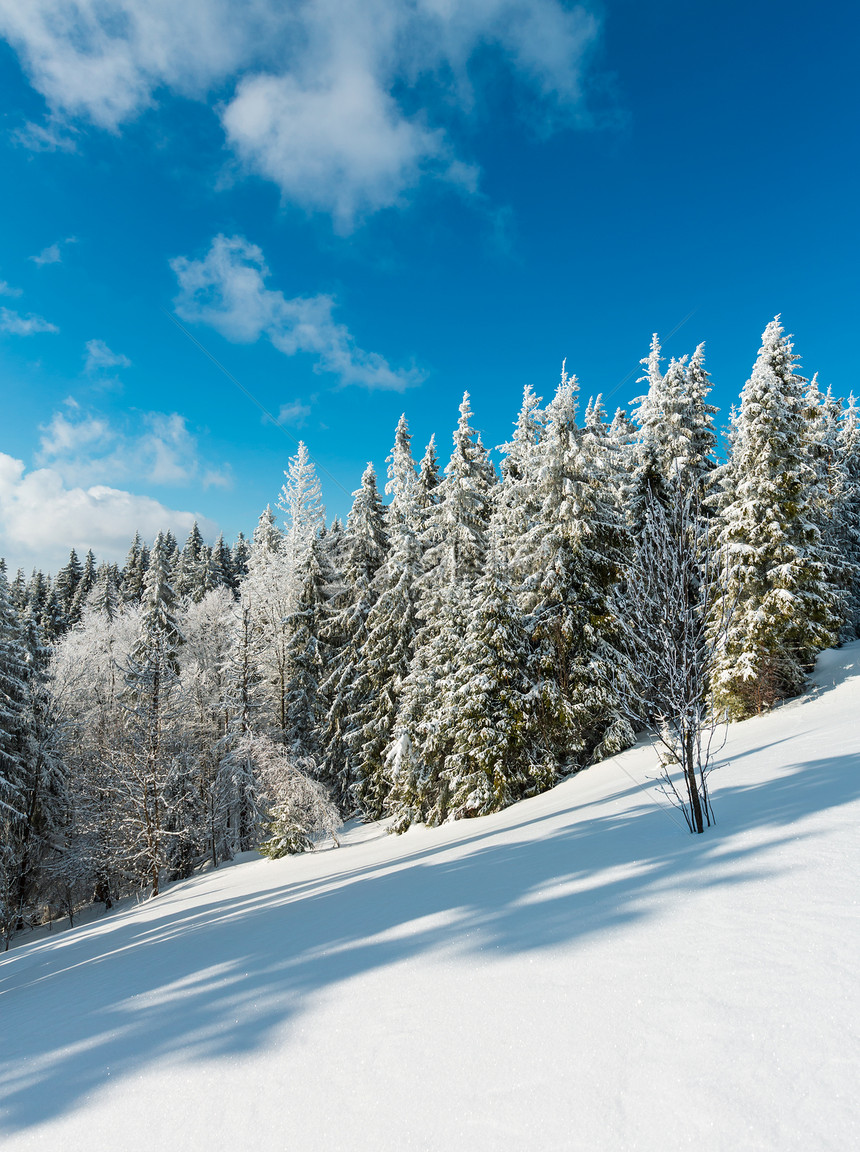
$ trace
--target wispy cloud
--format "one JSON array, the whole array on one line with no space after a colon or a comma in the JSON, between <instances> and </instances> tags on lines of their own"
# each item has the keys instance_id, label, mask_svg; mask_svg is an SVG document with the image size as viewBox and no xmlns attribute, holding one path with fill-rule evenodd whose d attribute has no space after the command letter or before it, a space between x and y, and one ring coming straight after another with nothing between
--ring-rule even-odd
<instances>
[{"instance_id":1,"label":"wispy cloud","mask_svg":"<svg viewBox=\"0 0 860 1152\"><path fill-rule=\"evenodd\" d=\"M42 124L28 122L12 133L13 142L18 144L33 152L74 152L78 148L74 135L75 131L72 126L54 119Z\"/></svg>"},{"instance_id":2,"label":"wispy cloud","mask_svg":"<svg viewBox=\"0 0 860 1152\"><path fill-rule=\"evenodd\" d=\"M189 429L185 418L177 413L148 412L132 414L125 426L119 426L101 413L84 411L73 398L68 398L64 410L55 412L50 422L40 428L40 444L37 462L51 467L69 484L118 483L132 481L164 486L186 486L193 483L229 487L232 482L229 470L202 459L197 439Z\"/></svg>"},{"instance_id":3,"label":"wispy cloud","mask_svg":"<svg viewBox=\"0 0 860 1152\"><path fill-rule=\"evenodd\" d=\"M85 370L90 373L105 369L122 368L127 368L131 366L131 360L123 354L113 352L104 341L95 338L85 343L86 353Z\"/></svg>"},{"instance_id":4,"label":"wispy cloud","mask_svg":"<svg viewBox=\"0 0 860 1152\"><path fill-rule=\"evenodd\" d=\"M42 317L32 313L21 314L4 307L0 307L0 331L6 332L13 335L27 336L42 333L57 333L60 329Z\"/></svg>"},{"instance_id":5,"label":"wispy cloud","mask_svg":"<svg viewBox=\"0 0 860 1152\"><path fill-rule=\"evenodd\" d=\"M265 287L269 273L261 249L239 236L227 237L220 235L214 239L206 256L201 261L180 257L170 261L181 290L174 304L182 319L211 326L229 340L240 343L252 343L264 336L286 356L305 353L315 357L315 371L335 374L341 384L400 391L420 383L426 375L416 368L396 369L380 354L363 350L355 342L347 327L334 319L335 300L327 294L287 298L279 291Z\"/></svg>"},{"instance_id":6,"label":"wispy cloud","mask_svg":"<svg viewBox=\"0 0 860 1152\"><path fill-rule=\"evenodd\" d=\"M6 281L0 279L0 295L4 295L10 297L18 297L22 295L22 290L9 285Z\"/></svg>"},{"instance_id":7,"label":"wispy cloud","mask_svg":"<svg viewBox=\"0 0 860 1152\"><path fill-rule=\"evenodd\" d=\"M311 413L311 409L310 405L304 403L297 399L289 403L284 404L280 407L278 415L278 423L285 424L298 428L303 427Z\"/></svg>"},{"instance_id":8,"label":"wispy cloud","mask_svg":"<svg viewBox=\"0 0 860 1152\"><path fill-rule=\"evenodd\" d=\"M331 213L341 231L348 230L360 216L398 202L425 175L475 188L477 175L467 156L457 154L450 125L475 129L484 114L484 103L475 96L476 72L469 67L478 53L494 53L499 64L533 100L531 119L541 131L552 118L582 112L582 80L600 24L587 7L560 0L306 0L301 5L265 0L246 5L230 0L176 4L174 0L111 0L78 0L70 5L53 0L0 0L0 30L17 50L32 83L48 102L51 117L43 128L30 124L18 136L36 147L69 147L61 125L83 119L111 132L155 103L156 92L168 90L209 103L221 120L229 146L247 170L275 182L289 201Z\"/></svg>"},{"instance_id":9,"label":"wispy cloud","mask_svg":"<svg viewBox=\"0 0 860 1152\"><path fill-rule=\"evenodd\" d=\"M62 257L59 244L55 243L46 247L38 254L30 257L30 260L38 266L42 266L62 262Z\"/></svg>"},{"instance_id":10,"label":"wispy cloud","mask_svg":"<svg viewBox=\"0 0 860 1152\"><path fill-rule=\"evenodd\" d=\"M39 253L28 258L39 267L54 264L61 263L63 258L63 254L62 250L65 245L77 244L77 237L71 236L47 246ZM1 5L4 0L0 0Z\"/></svg>"},{"instance_id":11,"label":"wispy cloud","mask_svg":"<svg viewBox=\"0 0 860 1152\"><path fill-rule=\"evenodd\" d=\"M90 547L102 558L118 559L123 556L135 531L140 531L144 538L152 540L158 531L171 530L180 538L187 535L196 519L205 537L213 538L218 526L196 512L173 509L150 497L103 485L69 486L60 472L52 467L26 471L24 462L0 452L0 553L13 558L15 563L34 563L51 567L64 560L71 546L81 552Z\"/></svg>"}]
</instances>

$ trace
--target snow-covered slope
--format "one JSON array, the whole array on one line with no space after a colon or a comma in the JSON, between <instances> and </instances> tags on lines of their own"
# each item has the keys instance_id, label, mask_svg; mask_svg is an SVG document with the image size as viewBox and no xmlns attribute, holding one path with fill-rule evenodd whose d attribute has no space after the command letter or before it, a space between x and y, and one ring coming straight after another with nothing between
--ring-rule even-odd
<instances>
[{"instance_id":1,"label":"snow-covered slope","mask_svg":"<svg viewBox=\"0 0 860 1152\"><path fill-rule=\"evenodd\" d=\"M160 898L44 941L21 946L0 959L0 1088L3 1152L27 1148L77 1150L462 1149L849 1149L859 1147L857 874L860 806L860 644L823 655L809 696L733 728L712 782L718 826L699 838L688 835L646 782L655 756L636 748L500 815L393 838L373 825L352 830L343 848L275 862L253 859L177 884Z\"/></svg>"}]
</instances>

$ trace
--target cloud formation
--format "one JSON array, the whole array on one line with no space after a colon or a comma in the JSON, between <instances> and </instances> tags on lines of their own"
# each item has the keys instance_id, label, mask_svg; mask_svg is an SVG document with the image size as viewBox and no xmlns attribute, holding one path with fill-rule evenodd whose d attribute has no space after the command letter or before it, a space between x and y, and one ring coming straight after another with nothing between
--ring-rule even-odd
<instances>
[{"instance_id":1,"label":"cloud formation","mask_svg":"<svg viewBox=\"0 0 860 1152\"><path fill-rule=\"evenodd\" d=\"M17 50L32 83L48 102L51 117L42 129L30 124L18 137L39 147L70 147L62 122L81 120L115 132L168 91L208 102L220 117L229 145L247 170L275 182L289 201L330 212L341 230L348 230L359 216L396 203L425 175L475 187L475 170L454 152L447 129L453 119L467 126L479 117L474 60L479 53L495 52L499 65L543 106L543 118L580 109L586 57L600 30L596 18L582 5L571 6L563 0L309 0L297 5L277 0L186 0L181 5L172 0L113 0L109 6L100 0L0 0L0 30Z\"/></svg>"},{"instance_id":2,"label":"cloud formation","mask_svg":"<svg viewBox=\"0 0 860 1152\"><path fill-rule=\"evenodd\" d=\"M198 482L206 486L230 487L231 482L229 471L206 462L201 457L197 440L189 430L184 417L177 413L146 412L130 414L128 426L119 427L102 414L84 412L76 401L69 397L65 411L56 412L49 423L41 427L38 463L49 466L65 483L82 485L128 481L167 486L183 486Z\"/></svg>"},{"instance_id":3,"label":"cloud formation","mask_svg":"<svg viewBox=\"0 0 860 1152\"><path fill-rule=\"evenodd\" d=\"M286 356L305 353L315 357L315 371L335 374L341 384L400 391L421 382L425 375L416 368L394 369L382 355L359 348L346 326L334 320L335 300L327 294L288 298L281 292L265 286L269 273L261 249L239 236L216 236L202 261L179 257L170 262L181 288L175 302L178 315L191 322L208 324L227 339L237 343L252 343L264 336Z\"/></svg>"},{"instance_id":4,"label":"cloud formation","mask_svg":"<svg viewBox=\"0 0 860 1152\"><path fill-rule=\"evenodd\" d=\"M58 470L45 468L27 472L23 461L0 452L0 552L15 565L36 565L55 568L67 558L69 549L73 547L80 553L91 547L100 559L119 560L124 556L135 530L151 542L158 531L171 530L180 538L186 536L196 519L204 536L212 539L218 529L214 523L196 513L169 508L153 498L102 485L87 487L68 487Z\"/></svg>"},{"instance_id":5,"label":"cloud formation","mask_svg":"<svg viewBox=\"0 0 860 1152\"><path fill-rule=\"evenodd\" d=\"M59 243L55 243L46 247L38 254L30 257L30 260L38 266L42 266L50 264L60 263L62 260Z\"/></svg>"},{"instance_id":6,"label":"cloud formation","mask_svg":"<svg viewBox=\"0 0 860 1152\"><path fill-rule=\"evenodd\" d=\"M127 368L131 366L131 360L123 354L113 352L103 340L95 339L85 342L86 354L85 370L89 373L103 369L120 368Z\"/></svg>"},{"instance_id":7,"label":"cloud formation","mask_svg":"<svg viewBox=\"0 0 860 1152\"><path fill-rule=\"evenodd\" d=\"M22 295L22 290L9 285L5 280L0 280L0 295L3 295L11 297L17 297Z\"/></svg>"},{"instance_id":8,"label":"cloud formation","mask_svg":"<svg viewBox=\"0 0 860 1152\"><path fill-rule=\"evenodd\" d=\"M42 333L56 333L60 330L54 325L42 317L32 313L24 315L4 307L0 307L0 331L14 335L27 336Z\"/></svg>"},{"instance_id":9,"label":"cloud formation","mask_svg":"<svg viewBox=\"0 0 860 1152\"><path fill-rule=\"evenodd\" d=\"M311 406L297 399L289 403L284 404L280 407L277 418L279 423L290 425L297 428L303 427L311 413Z\"/></svg>"}]
</instances>

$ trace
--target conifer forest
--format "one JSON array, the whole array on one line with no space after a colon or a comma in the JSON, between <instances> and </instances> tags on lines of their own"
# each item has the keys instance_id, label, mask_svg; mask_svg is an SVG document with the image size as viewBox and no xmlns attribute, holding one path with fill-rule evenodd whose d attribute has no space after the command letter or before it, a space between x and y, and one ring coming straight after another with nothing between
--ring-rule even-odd
<instances>
[{"instance_id":1,"label":"conifer forest","mask_svg":"<svg viewBox=\"0 0 860 1152\"><path fill-rule=\"evenodd\" d=\"M736 409L719 421L702 344L690 356L665 362L656 336L643 363L642 395L630 411L607 412L599 396L587 400L566 370L548 403L526 386L509 442L499 446L497 468L464 395L448 459L434 441L416 452L405 415L397 425L384 477L367 465L345 523L327 522L315 467L304 443L289 461L281 494L261 515L250 539L206 544L196 526L184 542L165 532L148 542L135 535L123 566L74 553L56 575L0 571L0 931L7 946L14 932L97 901L109 906L133 891L156 896L165 883L255 848L272 857L307 850L351 817L387 821L390 832L492 813L620 751L651 730L665 762L665 789L695 834L715 820L707 785L711 740L722 721L753 715L800 691L818 652L860 635L860 421L853 395L844 401L803 376L779 317L770 323Z\"/></svg>"}]
</instances>

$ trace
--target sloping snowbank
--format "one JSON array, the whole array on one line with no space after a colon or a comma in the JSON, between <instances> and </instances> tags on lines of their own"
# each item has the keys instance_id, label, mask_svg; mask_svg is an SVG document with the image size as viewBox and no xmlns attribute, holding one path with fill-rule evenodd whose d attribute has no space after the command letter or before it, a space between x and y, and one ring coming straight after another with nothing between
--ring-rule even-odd
<instances>
[{"instance_id":1,"label":"sloping snowbank","mask_svg":"<svg viewBox=\"0 0 860 1152\"><path fill-rule=\"evenodd\" d=\"M278 861L247 860L175 886L160 898L55 937L16 949L0 960L0 1091L3 1152L28 1148L118 1150L425 1149L839 1149L860 1148L857 866L860 853L860 643L822 656L808 696L732 728L712 783L718 826L697 838L689 835L648 782L655 756L648 748L631 750L499 815L391 838L375 825L352 829L342 849Z\"/></svg>"}]
</instances>

